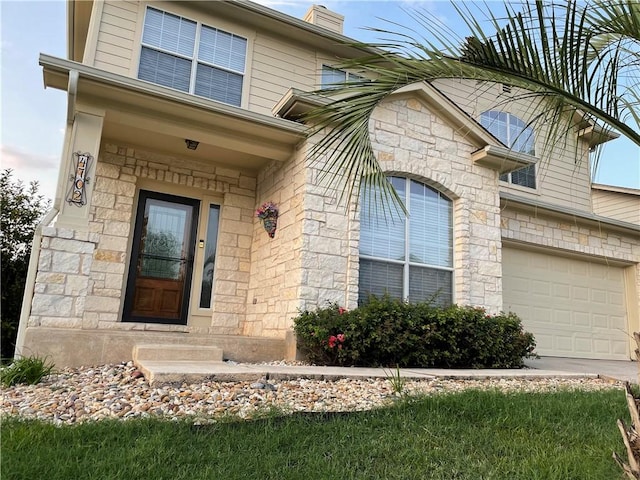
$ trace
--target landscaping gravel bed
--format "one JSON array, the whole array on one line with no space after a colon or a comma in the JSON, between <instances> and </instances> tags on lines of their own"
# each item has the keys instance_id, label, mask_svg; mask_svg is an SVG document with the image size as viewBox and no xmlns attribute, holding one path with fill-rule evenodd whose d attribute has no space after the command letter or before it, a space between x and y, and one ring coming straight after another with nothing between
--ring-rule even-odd
<instances>
[{"instance_id":1,"label":"landscaping gravel bed","mask_svg":"<svg viewBox=\"0 0 640 480\"><path fill-rule=\"evenodd\" d=\"M398 395L389 379L346 379L335 381L325 381L304 379L281 381L260 379L250 382L222 382L210 381L194 384L150 386L130 361L125 364L63 370L44 379L40 384L32 386L21 385L2 389L0 416L10 415L67 424L110 418L126 419L139 417L162 416L173 418L189 416L198 422L205 422L226 415L236 415L245 418L254 417L273 407L285 412L308 411L342 411L365 410L391 403ZM468 389L498 389L502 391L552 391L562 389L577 389L590 391L622 387L622 383L613 383L594 378L564 379L557 378L515 379L494 378L477 380L462 380L440 379L413 381L407 380L402 391L409 395L453 392Z\"/></svg>"}]
</instances>

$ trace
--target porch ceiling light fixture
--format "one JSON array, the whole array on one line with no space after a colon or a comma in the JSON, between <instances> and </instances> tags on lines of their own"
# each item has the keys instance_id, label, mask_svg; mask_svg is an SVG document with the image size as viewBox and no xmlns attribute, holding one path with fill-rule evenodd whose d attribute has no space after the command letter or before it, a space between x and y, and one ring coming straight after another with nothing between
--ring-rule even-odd
<instances>
[{"instance_id":1,"label":"porch ceiling light fixture","mask_svg":"<svg viewBox=\"0 0 640 480\"><path fill-rule=\"evenodd\" d=\"M194 140L189 139L185 139L185 142L188 149L192 150L196 150L199 144L199 142Z\"/></svg>"}]
</instances>

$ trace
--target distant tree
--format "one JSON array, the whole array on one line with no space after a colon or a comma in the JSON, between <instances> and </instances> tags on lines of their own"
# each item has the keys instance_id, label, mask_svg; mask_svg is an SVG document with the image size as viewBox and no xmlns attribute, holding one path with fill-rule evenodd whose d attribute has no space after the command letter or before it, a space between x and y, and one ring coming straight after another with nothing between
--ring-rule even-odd
<instances>
[{"instance_id":1,"label":"distant tree","mask_svg":"<svg viewBox=\"0 0 640 480\"><path fill-rule=\"evenodd\" d=\"M38 194L38 182L32 182L27 186L20 180L13 180L13 171L5 168L0 174L0 207L1 287L0 321L1 333L0 357L4 358L13 356L25 284L31 250L31 244L37 224L50 206L50 201Z\"/></svg>"}]
</instances>

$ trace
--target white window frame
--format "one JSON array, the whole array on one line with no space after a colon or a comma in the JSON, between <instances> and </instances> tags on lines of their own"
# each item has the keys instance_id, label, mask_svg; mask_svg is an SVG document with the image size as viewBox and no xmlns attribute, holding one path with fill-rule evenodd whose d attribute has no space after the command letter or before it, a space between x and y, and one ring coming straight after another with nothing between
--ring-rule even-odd
<instances>
[{"instance_id":1,"label":"white window frame","mask_svg":"<svg viewBox=\"0 0 640 480\"><path fill-rule=\"evenodd\" d=\"M198 63L209 67L239 75L242 77L240 97L241 99L240 104L234 106L240 106L244 97L247 59L249 47L249 38L203 23L188 17L155 7L150 6L146 6L142 26L142 33L140 39L140 52L138 62L138 69L137 78L139 78L140 72L140 65L142 57L142 50L145 48L190 61L191 65L189 88L187 93L195 95L195 89ZM146 17L150 9L163 13L169 14L196 24L196 29L194 41L194 50L190 56L164 49L160 47L148 44L144 42L144 34L146 22ZM245 40L246 41L245 54L245 61L243 71L236 70L198 59L198 54L202 26L223 32ZM233 105L222 101L203 96L202 98L206 98L211 100ZM160 84L157 85L165 86Z\"/></svg>"},{"instance_id":2,"label":"white window frame","mask_svg":"<svg viewBox=\"0 0 640 480\"><path fill-rule=\"evenodd\" d=\"M321 67L321 77L320 82L321 88L339 88L342 83L324 83L324 75L325 69L328 69L345 74L345 78L344 83L348 83L361 80L365 77L348 71L349 70L340 69L332 66L328 64L323 63Z\"/></svg>"},{"instance_id":3,"label":"white window frame","mask_svg":"<svg viewBox=\"0 0 640 480\"><path fill-rule=\"evenodd\" d=\"M409 177L405 177L392 175L391 177L402 179L405 181L405 189L406 195L404 200L405 206L409 215L405 217L404 234L405 243L404 248L404 260L397 260L388 258L364 255L359 252L359 258L374 261L394 264L399 265L403 265L403 274L402 297L405 301L409 301L410 284L409 286L410 270L411 266L451 272L451 289L450 294L451 300L451 304L455 303L455 266L454 219L454 215L453 200L448 197L438 190L419 180ZM412 262L410 258L410 224L411 202L410 194L411 180L426 186L451 203L451 220L452 230L450 238L451 252L451 267L446 267L431 264Z\"/></svg>"},{"instance_id":4,"label":"white window frame","mask_svg":"<svg viewBox=\"0 0 640 480\"><path fill-rule=\"evenodd\" d=\"M483 116L491 112L494 112L506 114L507 118L507 127L506 131L507 139L501 138L489 130L490 127L483 127L486 129L502 142L510 148L512 147L511 128L511 118L515 119L523 123L525 126L521 133L528 129L532 132L534 148L535 148L536 135L532 128L525 123L522 119L508 112L504 112L497 110L488 110L481 113L481 125ZM505 174L507 176L506 180L500 177L500 181L518 187L529 190L537 190L538 181L537 176L538 170L534 163L530 166L521 168L523 169L528 168L534 168L534 186L525 185L518 183L513 183L512 176L512 172ZM535 155L535 149L533 154L528 152L521 152L531 155ZM522 169L518 169L517 171Z\"/></svg>"}]
</instances>

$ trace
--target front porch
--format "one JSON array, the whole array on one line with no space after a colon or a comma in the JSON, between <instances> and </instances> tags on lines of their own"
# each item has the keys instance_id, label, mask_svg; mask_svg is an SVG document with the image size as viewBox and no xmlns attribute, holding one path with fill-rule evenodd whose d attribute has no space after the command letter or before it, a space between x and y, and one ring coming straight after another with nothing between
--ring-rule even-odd
<instances>
[{"instance_id":1,"label":"front porch","mask_svg":"<svg viewBox=\"0 0 640 480\"><path fill-rule=\"evenodd\" d=\"M231 360L237 362L245 362L256 363L295 357L295 343L291 334L284 338L267 338L232 335L191 334L184 332L154 331L152 325L147 325L148 329L132 330L78 329L40 327L27 329L25 343L29 347L26 353L49 357L56 365L73 367L120 363L134 359L134 347L142 345L167 345L188 347L196 350L200 347L217 347L222 350L222 357L210 361ZM171 352L167 351L163 359L168 362L176 362L171 357Z\"/></svg>"},{"instance_id":2,"label":"front porch","mask_svg":"<svg viewBox=\"0 0 640 480\"><path fill-rule=\"evenodd\" d=\"M31 271L32 291L23 314L17 354L46 354L58 365L84 365L131 360L134 345L144 343L223 347L225 359L248 361L278 360L286 357L285 337L299 305L300 256L295 247L301 243L302 226L295 221L301 209L303 191L294 185L305 181L298 164L305 157L297 145L304 140L304 127L293 122L257 114L59 59L42 57L46 85L69 91L68 124L54 209L57 215L40 229L41 240L33 251L37 259ZM255 208L264 201L273 201L280 206L281 218L276 239L270 240L255 217ZM286 291L285 300L269 295L267 287Z\"/></svg>"}]
</instances>

